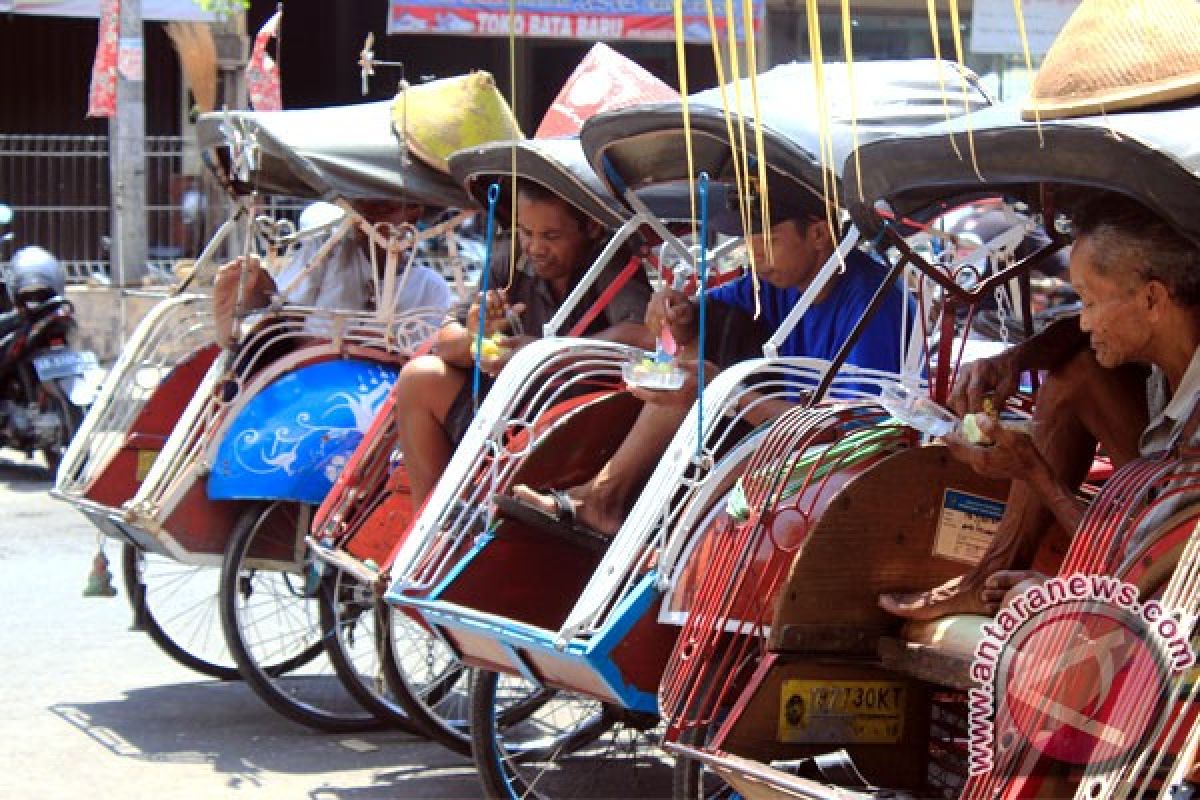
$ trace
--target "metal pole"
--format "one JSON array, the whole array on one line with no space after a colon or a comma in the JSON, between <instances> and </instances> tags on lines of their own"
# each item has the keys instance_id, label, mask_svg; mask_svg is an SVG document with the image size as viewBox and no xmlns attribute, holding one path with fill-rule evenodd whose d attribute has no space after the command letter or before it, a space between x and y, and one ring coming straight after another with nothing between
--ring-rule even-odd
<instances>
[{"instance_id":1,"label":"metal pole","mask_svg":"<svg viewBox=\"0 0 1200 800\"><path fill-rule=\"evenodd\" d=\"M121 287L141 285L145 275L148 250L147 235L144 82L144 47L141 0L121 0L119 6L118 70L116 92L116 116L109 121L110 143L110 175L112 190L112 259L114 283Z\"/></svg>"}]
</instances>

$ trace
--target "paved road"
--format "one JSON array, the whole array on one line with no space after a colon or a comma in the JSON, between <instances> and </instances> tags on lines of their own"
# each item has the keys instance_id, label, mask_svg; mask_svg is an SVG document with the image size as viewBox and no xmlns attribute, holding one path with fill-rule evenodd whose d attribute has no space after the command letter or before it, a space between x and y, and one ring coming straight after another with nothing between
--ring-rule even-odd
<instances>
[{"instance_id":1,"label":"paved road","mask_svg":"<svg viewBox=\"0 0 1200 800\"><path fill-rule=\"evenodd\" d=\"M0 638L0 664L6 673L0 684L0 798L51 800L101 800L150 797L160 800L176 798L310 798L314 800L373 800L385 798L478 798L480 794L471 765L428 742L401 733L317 734L280 718L241 684L211 681L174 664L143 634L131 632L127 598L86 599L81 596L96 548L94 530L80 515L47 495L51 477L38 461L0 450L0 605L7 620ZM109 558L116 561L117 547L109 546Z\"/></svg>"}]
</instances>

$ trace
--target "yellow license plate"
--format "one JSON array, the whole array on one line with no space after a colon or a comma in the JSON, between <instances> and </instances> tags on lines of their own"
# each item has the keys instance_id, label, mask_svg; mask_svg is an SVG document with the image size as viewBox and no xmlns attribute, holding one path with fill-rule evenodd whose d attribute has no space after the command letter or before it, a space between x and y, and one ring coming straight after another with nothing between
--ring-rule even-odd
<instances>
[{"instance_id":1,"label":"yellow license plate","mask_svg":"<svg viewBox=\"0 0 1200 800\"><path fill-rule=\"evenodd\" d=\"M903 733L906 685L898 682L871 681L787 680L782 683L778 730L778 740L787 743L824 743L891 744L899 742Z\"/></svg>"},{"instance_id":2,"label":"yellow license plate","mask_svg":"<svg viewBox=\"0 0 1200 800\"><path fill-rule=\"evenodd\" d=\"M153 465L160 451L150 450L138 450L137 456L136 480L139 482L143 481Z\"/></svg>"}]
</instances>

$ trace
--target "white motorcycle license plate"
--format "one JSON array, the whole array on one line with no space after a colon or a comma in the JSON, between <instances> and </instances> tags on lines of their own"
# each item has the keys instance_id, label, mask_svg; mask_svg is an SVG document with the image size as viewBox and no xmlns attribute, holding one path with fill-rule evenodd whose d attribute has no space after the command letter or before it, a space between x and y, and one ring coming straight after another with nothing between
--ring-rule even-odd
<instances>
[{"instance_id":1,"label":"white motorcycle license plate","mask_svg":"<svg viewBox=\"0 0 1200 800\"><path fill-rule=\"evenodd\" d=\"M33 363L39 379L44 382L70 376L83 375L90 370L99 368L97 356L90 351L56 350L33 358Z\"/></svg>"}]
</instances>

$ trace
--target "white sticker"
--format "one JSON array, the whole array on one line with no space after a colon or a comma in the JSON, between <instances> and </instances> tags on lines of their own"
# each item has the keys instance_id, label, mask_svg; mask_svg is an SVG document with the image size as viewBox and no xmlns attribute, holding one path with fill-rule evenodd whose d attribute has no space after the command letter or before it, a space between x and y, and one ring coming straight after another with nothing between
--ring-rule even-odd
<instances>
[{"instance_id":1,"label":"white sticker","mask_svg":"<svg viewBox=\"0 0 1200 800\"><path fill-rule=\"evenodd\" d=\"M1005 503L993 499L947 488L944 494L942 509L933 549L933 555L970 564L978 563L992 539L1005 508Z\"/></svg>"}]
</instances>

